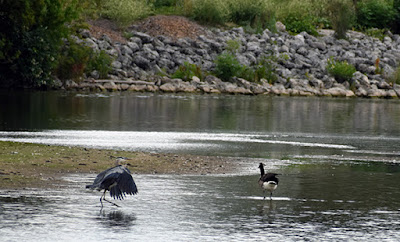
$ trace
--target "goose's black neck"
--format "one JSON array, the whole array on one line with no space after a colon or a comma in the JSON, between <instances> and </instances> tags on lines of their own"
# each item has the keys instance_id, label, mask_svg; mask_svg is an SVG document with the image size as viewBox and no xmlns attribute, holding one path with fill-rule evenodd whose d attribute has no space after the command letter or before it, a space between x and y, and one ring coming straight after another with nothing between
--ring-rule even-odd
<instances>
[{"instance_id":1,"label":"goose's black neck","mask_svg":"<svg viewBox=\"0 0 400 242\"><path fill-rule=\"evenodd\" d=\"M261 176L261 177L265 174L264 167L262 163L260 163L259 168L260 168Z\"/></svg>"}]
</instances>

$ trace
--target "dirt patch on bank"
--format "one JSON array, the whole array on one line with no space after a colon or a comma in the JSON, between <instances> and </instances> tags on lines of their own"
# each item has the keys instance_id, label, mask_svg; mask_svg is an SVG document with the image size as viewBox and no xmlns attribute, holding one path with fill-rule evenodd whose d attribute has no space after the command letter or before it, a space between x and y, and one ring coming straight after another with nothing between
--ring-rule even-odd
<instances>
[{"instance_id":1,"label":"dirt patch on bank","mask_svg":"<svg viewBox=\"0 0 400 242\"><path fill-rule=\"evenodd\" d=\"M88 21L90 33L94 38L99 39L104 35L107 35L113 42L126 43L127 39L123 36L124 31L119 28L115 23L109 20L105 19L98 19L96 20L92 20Z\"/></svg>"},{"instance_id":2,"label":"dirt patch on bank","mask_svg":"<svg viewBox=\"0 0 400 242\"><path fill-rule=\"evenodd\" d=\"M88 20L89 25L89 29L93 37L100 39L105 34L114 42L126 43L128 40L124 36L124 32L129 32L130 30L134 30L146 33L154 37L162 35L173 39L186 38L196 39L199 35L208 35L206 28L187 18L182 16L173 16L158 15L152 16L134 23L131 27L126 28L125 30L120 28L113 22L107 19Z\"/></svg>"},{"instance_id":3,"label":"dirt patch on bank","mask_svg":"<svg viewBox=\"0 0 400 242\"><path fill-rule=\"evenodd\" d=\"M195 39L201 35L206 35L207 33L206 29L193 21L181 16L170 16L159 15L155 16L152 16L145 19L136 23L135 24L137 30L148 34L152 36L157 36L161 35L169 37L175 39L184 38L188 38Z\"/></svg>"},{"instance_id":4,"label":"dirt patch on bank","mask_svg":"<svg viewBox=\"0 0 400 242\"><path fill-rule=\"evenodd\" d=\"M92 149L77 147L54 146L24 143L4 142L0 142L0 189L17 189L33 187L50 187L59 185L64 183L62 177L69 173L98 173L115 165L116 157L125 157L129 159L125 162L127 166L133 174L217 174L232 173L235 168L235 163L230 157L215 157L190 155L162 154L138 152Z\"/></svg>"}]
</instances>

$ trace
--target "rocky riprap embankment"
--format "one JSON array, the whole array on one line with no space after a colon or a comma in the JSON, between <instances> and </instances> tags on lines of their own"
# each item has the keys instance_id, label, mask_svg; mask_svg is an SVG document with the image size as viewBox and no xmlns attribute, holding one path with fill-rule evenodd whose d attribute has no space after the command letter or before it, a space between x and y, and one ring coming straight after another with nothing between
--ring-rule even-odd
<instances>
[{"instance_id":1,"label":"rocky riprap embankment","mask_svg":"<svg viewBox=\"0 0 400 242\"><path fill-rule=\"evenodd\" d=\"M169 37L160 35L155 37L132 28L131 33L132 37L125 43L113 42L106 34L96 40L87 29L81 33L83 37L81 41L97 50L103 50L116 58L112 65L112 73L109 80L98 80L98 75L95 70L87 80L78 84L71 81L66 82L65 88L115 91L186 92L217 93L246 94L261 94L318 96L377 97L396 98L400 96L400 85L392 85L385 81L397 68L400 57L400 35L386 36L383 41L357 32L349 31L347 40L333 38L333 31L325 30L320 31L321 37L314 37L304 32L294 36L281 29L277 34L266 30L261 34L246 34L241 27L225 31L219 30L209 30L195 39L185 38L174 39ZM204 70L209 72L213 70L215 58L224 51L228 40L238 40L242 44L237 53L237 58L242 64L250 66L256 63L259 58L265 55L274 55L278 57L275 70L279 80L270 85L267 79L258 84L235 77L231 82L224 82L213 76L207 76L204 80L194 77L190 82L158 76L159 73L171 73L186 62L193 63L199 66ZM357 71L353 76L351 85L347 82L339 83L333 77L329 76L326 69L327 61L331 57L341 61L345 60L356 67ZM379 58L380 73L376 69L376 62Z\"/></svg>"}]
</instances>

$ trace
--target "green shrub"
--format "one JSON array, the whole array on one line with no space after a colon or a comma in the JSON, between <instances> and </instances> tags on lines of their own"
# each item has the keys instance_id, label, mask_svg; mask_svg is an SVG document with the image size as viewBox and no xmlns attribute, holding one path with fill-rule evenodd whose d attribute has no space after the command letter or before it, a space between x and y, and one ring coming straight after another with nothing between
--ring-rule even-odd
<instances>
[{"instance_id":1,"label":"green shrub","mask_svg":"<svg viewBox=\"0 0 400 242\"><path fill-rule=\"evenodd\" d=\"M254 79L257 83L258 82L262 79L266 79L271 84L276 82L278 78L278 77L275 72L276 66L276 58L273 56L267 56L269 57L264 57L259 60L255 69L255 74L256 74Z\"/></svg>"},{"instance_id":2,"label":"green shrub","mask_svg":"<svg viewBox=\"0 0 400 242\"><path fill-rule=\"evenodd\" d=\"M225 50L232 54L233 54L237 53L241 46L241 42L238 38L237 40L227 40Z\"/></svg>"},{"instance_id":3,"label":"green shrub","mask_svg":"<svg viewBox=\"0 0 400 242\"><path fill-rule=\"evenodd\" d=\"M323 17L316 17L315 22L315 23L317 27L317 28L322 29L332 29L332 25L330 19L329 21L329 16L325 17L325 16Z\"/></svg>"},{"instance_id":4,"label":"green shrub","mask_svg":"<svg viewBox=\"0 0 400 242\"><path fill-rule=\"evenodd\" d=\"M113 59L103 51L99 52L95 52L92 48L85 46L77 44L71 40L69 45L65 45L61 54L59 60L58 66L56 71L57 75L61 80L65 80L72 79L79 82L82 77L86 74L92 72L90 71L96 70L99 72L100 78L107 78L108 73L111 71L111 64Z\"/></svg>"},{"instance_id":5,"label":"green shrub","mask_svg":"<svg viewBox=\"0 0 400 242\"><path fill-rule=\"evenodd\" d=\"M328 62L326 68L329 74L333 76L336 80L337 82L341 83L346 81L351 82L351 79L353 75L356 71L355 67L352 65L347 63L347 61L337 61L332 58L334 57L328 58Z\"/></svg>"},{"instance_id":6,"label":"green shrub","mask_svg":"<svg viewBox=\"0 0 400 242\"><path fill-rule=\"evenodd\" d=\"M394 20L393 18L392 29L393 31L398 34L400 33L400 0L393 0Z\"/></svg>"},{"instance_id":7,"label":"green shrub","mask_svg":"<svg viewBox=\"0 0 400 242\"><path fill-rule=\"evenodd\" d=\"M265 8L265 1L261 0L242 0L240 1L229 1L230 16L230 20L235 23L241 24L245 24L249 23L251 24L255 21L257 17L263 15Z\"/></svg>"},{"instance_id":8,"label":"green shrub","mask_svg":"<svg viewBox=\"0 0 400 242\"><path fill-rule=\"evenodd\" d=\"M203 73L201 69L201 68L194 64L192 64L188 62L184 62L184 65L180 66L179 67L172 76L172 78L177 78L181 79L185 81L189 81L194 77L192 76L196 76L202 80L203 78Z\"/></svg>"},{"instance_id":9,"label":"green shrub","mask_svg":"<svg viewBox=\"0 0 400 242\"><path fill-rule=\"evenodd\" d=\"M310 15L314 16L319 17L325 16L327 6L331 0L268 0L274 2L276 7L277 13L278 11L277 15L281 16L285 16L288 14L294 14L300 16Z\"/></svg>"},{"instance_id":10,"label":"green shrub","mask_svg":"<svg viewBox=\"0 0 400 242\"><path fill-rule=\"evenodd\" d=\"M154 14L158 15L185 15L185 4L190 0L155 0L151 1L151 0L149 5L153 7L154 13Z\"/></svg>"},{"instance_id":11,"label":"green shrub","mask_svg":"<svg viewBox=\"0 0 400 242\"><path fill-rule=\"evenodd\" d=\"M229 1L230 15L230 20L235 23L252 22L255 18L257 16L261 15L263 12L265 1L259 0L243 0L239 1Z\"/></svg>"},{"instance_id":12,"label":"green shrub","mask_svg":"<svg viewBox=\"0 0 400 242\"><path fill-rule=\"evenodd\" d=\"M389 77L389 83L390 81L393 85L394 83L400 85L400 66L398 67L397 67L393 74Z\"/></svg>"},{"instance_id":13,"label":"green shrub","mask_svg":"<svg viewBox=\"0 0 400 242\"><path fill-rule=\"evenodd\" d=\"M272 2L270 8L273 9L277 20L281 21L285 24L288 31L292 33L299 33L303 31L313 35L317 35L316 29L320 27L326 28L330 26L330 24L328 20L327 7L330 0L322 0L318 1L314 0L270 0L267 2Z\"/></svg>"},{"instance_id":14,"label":"green shrub","mask_svg":"<svg viewBox=\"0 0 400 242\"><path fill-rule=\"evenodd\" d=\"M134 21L146 17L151 14L151 7L145 1L141 0L107 0L102 3L102 7L103 6L101 11L104 16L116 21L122 28L132 23Z\"/></svg>"},{"instance_id":15,"label":"green shrub","mask_svg":"<svg viewBox=\"0 0 400 242\"><path fill-rule=\"evenodd\" d=\"M243 67L239 62L236 57L232 54L227 52L225 52L220 55L219 55L215 61L216 66L214 71L215 75L224 81L229 81L231 78L236 76L240 76L243 71Z\"/></svg>"},{"instance_id":16,"label":"green shrub","mask_svg":"<svg viewBox=\"0 0 400 242\"><path fill-rule=\"evenodd\" d=\"M267 79L270 84L275 83L278 77L275 73L276 65L276 58L272 56L267 56L269 57L264 57L260 58L256 64L256 65L249 67L245 67L240 76L241 77L249 81L254 82L258 82L262 79Z\"/></svg>"},{"instance_id":17,"label":"green shrub","mask_svg":"<svg viewBox=\"0 0 400 242\"><path fill-rule=\"evenodd\" d=\"M227 5L226 1L204 0L197 0L193 2L192 11L192 17L196 20L204 23L215 24L224 24L228 19L230 13Z\"/></svg>"},{"instance_id":18,"label":"green shrub","mask_svg":"<svg viewBox=\"0 0 400 242\"><path fill-rule=\"evenodd\" d=\"M90 60L89 61L87 69L86 68L85 73L88 73L96 69L99 73L99 77L103 79L107 78L112 69L111 65L113 60L113 58L109 56L106 52L102 50L103 51L97 52L92 51Z\"/></svg>"},{"instance_id":19,"label":"green shrub","mask_svg":"<svg viewBox=\"0 0 400 242\"><path fill-rule=\"evenodd\" d=\"M155 8L165 7L169 7L176 6L176 4L177 4L179 0L153 0L153 4Z\"/></svg>"},{"instance_id":20,"label":"green shrub","mask_svg":"<svg viewBox=\"0 0 400 242\"><path fill-rule=\"evenodd\" d=\"M346 38L346 34L347 30L349 30L353 24L354 21L353 17L355 13L352 3L347 0L332 0L328 6L328 8L329 16L332 27L335 31L335 34L337 38L342 39Z\"/></svg>"},{"instance_id":21,"label":"green shrub","mask_svg":"<svg viewBox=\"0 0 400 242\"><path fill-rule=\"evenodd\" d=\"M380 58L377 58L375 61L374 65L375 67L375 74L384 74L384 70L383 67L380 67Z\"/></svg>"},{"instance_id":22,"label":"green shrub","mask_svg":"<svg viewBox=\"0 0 400 242\"><path fill-rule=\"evenodd\" d=\"M72 79L78 82L82 77L89 61L90 57L93 51L90 47L82 46L70 41L69 45L64 46L63 50L61 53L57 69L57 76L62 80Z\"/></svg>"},{"instance_id":23,"label":"green shrub","mask_svg":"<svg viewBox=\"0 0 400 242\"><path fill-rule=\"evenodd\" d=\"M367 35L381 40L382 42L385 36L386 36L386 32L389 30L385 28L385 29L370 28L366 29L363 28L362 31L363 32Z\"/></svg>"},{"instance_id":24,"label":"green shrub","mask_svg":"<svg viewBox=\"0 0 400 242\"><path fill-rule=\"evenodd\" d=\"M261 0L230 0L232 1L227 1L228 3L230 13L229 20L233 22L242 26L245 26L245 31L253 33L260 33L267 28L275 32L275 19L274 10L270 9L267 1Z\"/></svg>"},{"instance_id":25,"label":"green shrub","mask_svg":"<svg viewBox=\"0 0 400 242\"><path fill-rule=\"evenodd\" d=\"M85 19L96 19L100 17L102 13L103 5L104 0L80 0L80 5L82 9L82 13L81 14L84 20Z\"/></svg>"},{"instance_id":26,"label":"green shrub","mask_svg":"<svg viewBox=\"0 0 400 242\"><path fill-rule=\"evenodd\" d=\"M303 16L291 14L288 14L283 21L286 26L286 30L289 32L296 34L304 31L310 34L315 36L318 35L317 29L316 18L310 15Z\"/></svg>"},{"instance_id":27,"label":"green shrub","mask_svg":"<svg viewBox=\"0 0 400 242\"><path fill-rule=\"evenodd\" d=\"M275 25L276 21L275 15L271 12L268 12L264 13L260 16L256 16L253 22L243 22L242 25L247 33L254 34L260 34L266 29L268 29L273 32L277 32L276 27Z\"/></svg>"},{"instance_id":28,"label":"green shrub","mask_svg":"<svg viewBox=\"0 0 400 242\"><path fill-rule=\"evenodd\" d=\"M260 58L255 65L249 66L241 65L235 56L240 48L241 44L240 40L228 40L226 44L225 52L218 56L215 62L216 66L215 71L216 76L220 78L224 81L229 81L233 77L239 77L247 80L253 82L258 82L262 79L267 79L270 83L274 83L277 79L277 75L275 73L277 59L274 55L269 56L265 56Z\"/></svg>"},{"instance_id":29,"label":"green shrub","mask_svg":"<svg viewBox=\"0 0 400 242\"><path fill-rule=\"evenodd\" d=\"M257 26L257 20L256 23L256 29L260 29L260 25L262 30L268 29L273 32L277 32L276 25L276 18L275 14L272 9L271 11L270 11L265 12L263 15L261 15L259 20L262 25L258 24ZM257 31L258 34L261 31Z\"/></svg>"},{"instance_id":30,"label":"green shrub","mask_svg":"<svg viewBox=\"0 0 400 242\"><path fill-rule=\"evenodd\" d=\"M362 1L358 1L357 6L357 23L360 28L387 28L393 21L395 17L395 11L391 2L392 1L380 0L366 0Z\"/></svg>"}]
</instances>

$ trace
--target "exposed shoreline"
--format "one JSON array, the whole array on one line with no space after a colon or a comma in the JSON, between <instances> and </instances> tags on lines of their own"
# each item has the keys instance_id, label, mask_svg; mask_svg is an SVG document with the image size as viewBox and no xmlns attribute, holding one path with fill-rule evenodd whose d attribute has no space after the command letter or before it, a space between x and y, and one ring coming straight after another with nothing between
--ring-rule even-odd
<instances>
[{"instance_id":1,"label":"exposed shoreline","mask_svg":"<svg viewBox=\"0 0 400 242\"><path fill-rule=\"evenodd\" d=\"M235 168L234 158L215 156L203 156L183 154L152 153L99 149L90 149L79 147L74 147L62 146L0 141L0 189L21 189L38 187L43 188L58 186L66 182L60 178L65 175L72 173L97 173L115 165L115 157L125 157L130 159L125 163L133 174L191 174L195 175L218 174L232 173Z\"/></svg>"},{"instance_id":2,"label":"exposed shoreline","mask_svg":"<svg viewBox=\"0 0 400 242\"><path fill-rule=\"evenodd\" d=\"M330 88L325 89L318 87L313 87L307 84L302 85L303 80L293 79L291 83L297 86L287 87L280 83L272 85L267 82L260 84L252 83L240 78L233 78L234 82L224 82L214 76L210 76L202 83L196 78L190 82L186 82L179 79L171 79L164 77L160 77L153 81L145 81L128 79L108 80L96 80L90 79L77 83L70 81L58 89L83 92L139 92L158 93L219 94L244 95L260 95L283 96L301 96L308 97L312 96L321 97L335 97L358 98L374 98L397 99L400 97L400 85L395 84L392 86L388 86L383 89L376 88L372 90L361 93L357 93L346 88L345 85L337 83Z\"/></svg>"}]
</instances>

